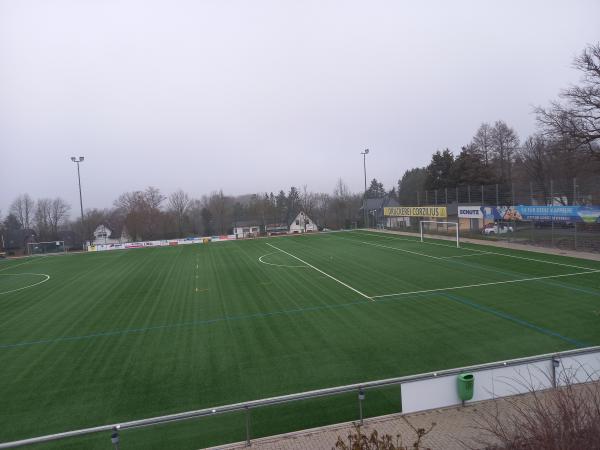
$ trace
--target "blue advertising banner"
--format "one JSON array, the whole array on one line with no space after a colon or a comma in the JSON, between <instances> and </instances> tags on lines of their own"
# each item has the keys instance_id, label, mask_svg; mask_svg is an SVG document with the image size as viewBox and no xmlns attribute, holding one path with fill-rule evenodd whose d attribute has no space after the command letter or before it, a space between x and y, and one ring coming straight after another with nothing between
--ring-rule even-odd
<instances>
[{"instance_id":1,"label":"blue advertising banner","mask_svg":"<svg viewBox=\"0 0 600 450\"><path fill-rule=\"evenodd\" d=\"M587 207L585 206L528 206L521 205L517 206L485 206L481 207L482 212L485 219L505 221L543 221L566 222L600 223L600 207L596 206Z\"/></svg>"}]
</instances>

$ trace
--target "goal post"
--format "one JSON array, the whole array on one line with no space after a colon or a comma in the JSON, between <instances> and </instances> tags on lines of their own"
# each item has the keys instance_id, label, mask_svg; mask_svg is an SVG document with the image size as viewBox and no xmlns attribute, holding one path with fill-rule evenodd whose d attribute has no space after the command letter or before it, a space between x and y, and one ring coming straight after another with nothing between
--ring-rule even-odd
<instances>
[{"instance_id":1,"label":"goal post","mask_svg":"<svg viewBox=\"0 0 600 450\"><path fill-rule=\"evenodd\" d=\"M27 254L31 256L33 255L56 254L65 254L66 252L65 242L61 240L55 240L57 241L37 242L31 242L27 243Z\"/></svg>"},{"instance_id":2,"label":"goal post","mask_svg":"<svg viewBox=\"0 0 600 450\"><path fill-rule=\"evenodd\" d=\"M424 224L435 224L437 232L440 225L453 226L455 227L455 231L456 247L460 249L459 228L459 223L457 222L443 221L425 220L420 222L420 238L421 242L424 242L424 234L425 236L424 229L425 229Z\"/></svg>"}]
</instances>

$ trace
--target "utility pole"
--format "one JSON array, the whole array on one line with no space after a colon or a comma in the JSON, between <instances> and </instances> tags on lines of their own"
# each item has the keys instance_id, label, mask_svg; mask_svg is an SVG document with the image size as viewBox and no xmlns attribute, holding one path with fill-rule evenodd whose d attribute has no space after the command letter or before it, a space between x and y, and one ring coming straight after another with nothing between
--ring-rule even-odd
<instances>
[{"instance_id":1,"label":"utility pole","mask_svg":"<svg viewBox=\"0 0 600 450\"><path fill-rule=\"evenodd\" d=\"M365 226L368 226L367 221L366 198L367 192L366 164L366 155L370 153L368 148L361 152L363 156L364 181L363 207L364 223Z\"/></svg>"},{"instance_id":2,"label":"utility pole","mask_svg":"<svg viewBox=\"0 0 600 450\"><path fill-rule=\"evenodd\" d=\"M74 157L70 157L72 161L77 164L78 186L79 186L80 208L81 218L81 222L83 233L86 233L84 221L83 207L82 200L82 194L80 174L80 163L84 161L84 157L80 156L79 158ZM84 250L85 250L85 239L84 237L82 245Z\"/></svg>"}]
</instances>

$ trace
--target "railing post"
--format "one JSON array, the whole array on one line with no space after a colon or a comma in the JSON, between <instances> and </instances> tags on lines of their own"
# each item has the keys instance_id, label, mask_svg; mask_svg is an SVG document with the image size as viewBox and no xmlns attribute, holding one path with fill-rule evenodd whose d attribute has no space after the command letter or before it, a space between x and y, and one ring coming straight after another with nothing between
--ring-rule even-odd
<instances>
[{"instance_id":1,"label":"railing post","mask_svg":"<svg viewBox=\"0 0 600 450\"><path fill-rule=\"evenodd\" d=\"M554 246L554 213L552 210L551 217L551 245ZM550 197L550 207L552 208L554 205L554 193L553 180L550 180L550 192L551 190Z\"/></svg>"},{"instance_id":2,"label":"railing post","mask_svg":"<svg viewBox=\"0 0 600 450\"><path fill-rule=\"evenodd\" d=\"M115 426L112 430L111 439L111 443L112 443L115 450L119 450L120 448L119 443L120 445L120 437L118 431L119 427Z\"/></svg>"},{"instance_id":3,"label":"railing post","mask_svg":"<svg viewBox=\"0 0 600 450\"><path fill-rule=\"evenodd\" d=\"M552 359L552 373L553 387L556 388L557 386L556 374L556 370L560 365L560 360L555 356L553 356Z\"/></svg>"},{"instance_id":4,"label":"railing post","mask_svg":"<svg viewBox=\"0 0 600 450\"><path fill-rule=\"evenodd\" d=\"M250 408L246 406L246 447L250 447L251 445L251 432L250 427Z\"/></svg>"},{"instance_id":5,"label":"railing post","mask_svg":"<svg viewBox=\"0 0 600 450\"><path fill-rule=\"evenodd\" d=\"M361 388L359 388L358 396L359 404L359 412L360 424L362 427L363 423L363 414L362 403L365 398L364 390Z\"/></svg>"}]
</instances>

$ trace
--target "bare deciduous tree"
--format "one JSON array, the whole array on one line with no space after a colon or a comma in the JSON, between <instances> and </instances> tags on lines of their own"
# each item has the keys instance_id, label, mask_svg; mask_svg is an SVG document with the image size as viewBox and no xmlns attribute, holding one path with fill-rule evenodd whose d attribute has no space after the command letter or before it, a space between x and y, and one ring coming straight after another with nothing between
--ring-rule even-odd
<instances>
[{"instance_id":1,"label":"bare deciduous tree","mask_svg":"<svg viewBox=\"0 0 600 450\"><path fill-rule=\"evenodd\" d=\"M64 223L68 218L68 213L71 208L69 204L65 202L62 198L58 197L51 201L48 222L50 226L50 230L52 238L57 238L60 225Z\"/></svg>"},{"instance_id":2,"label":"bare deciduous tree","mask_svg":"<svg viewBox=\"0 0 600 450\"><path fill-rule=\"evenodd\" d=\"M500 175L500 179L503 181L510 181L512 176L512 165L515 151L516 151L519 145L519 139L515 131L504 122L500 120L495 122L491 132L491 141L493 153L498 162Z\"/></svg>"},{"instance_id":3,"label":"bare deciduous tree","mask_svg":"<svg viewBox=\"0 0 600 450\"><path fill-rule=\"evenodd\" d=\"M556 140L569 139L573 147L583 147L595 156L600 157L600 147L597 143L600 139L600 42L587 47L574 61L573 66L582 73L582 84L569 87L561 92L560 97L564 102L555 101L547 108L539 107L535 108L537 119L547 135Z\"/></svg>"},{"instance_id":4,"label":"bare deciduous tree","mask_svg":"<svg viewBox=\"0 0 600 450\"><path fill-rule=\"evenodd\" d=\"M315 202L315 194L307 190L307 185L303 185L302 192L300 196L300 201L301 209L310 217L311 217L313 209Z\"/></svg>"},{"instance_id":5,"label":"bare deciduous tree","mask_svg":"<svg viewBox=\"0 0 600 450\"><path fill-rule=\"evenodd\" d=\"M45 240L50 238L50 223L49 219L51 215L52 204L52 200L48 198L43 198L38 200L36 206L34 216L34 220L37 233L40 240Z\"/></svg>"},{"instance_id":6,"label":"bare deciduous tree","mask_svg":"<svg viewBox=\"0 0 600 450\"><path fill-rule=\"evenodd\" d=\"M482 157L485 164L487 167L489 164L490 155L492 148L492 128L489 124L484 122L480 126L472 140L473 147L476 151Z\"/></svg>"},{"instance_id":7,"label":"bare deciduous tree","mask_svg":"<svg viewBox=\"0 0 600 450\"><path fill-rule=\"evenodd\" d=\"M191 201L187 193L180 189L170 195L168 201L169 205L169 209L175 216L177 223L179 237L183 236L183 231L186 215L190 206Z\"/></svg>"},{"instance_id":8,"label":"bare deciduous tree","mask_svg":"<svg viewBox=\"0 0 600 450\"><path fill-rule=\"evenodd\" d=\"M15 216L23 229L27 229L31 228L33 218L34 214L34 209L35 203L33 199L26 193L25 194L19 195L13 202L10 207L9 212Z\"/></svg>"}]
</instances>

